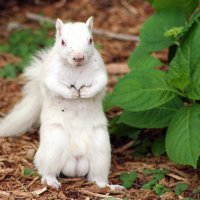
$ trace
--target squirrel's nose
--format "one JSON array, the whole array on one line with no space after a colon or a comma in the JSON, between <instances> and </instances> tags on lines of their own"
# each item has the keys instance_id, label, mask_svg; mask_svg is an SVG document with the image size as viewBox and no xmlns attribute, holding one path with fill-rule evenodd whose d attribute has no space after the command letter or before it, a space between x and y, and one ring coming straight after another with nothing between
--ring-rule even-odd
<instances>
[{"instance_id":1,"label":"squirrel's nose","mask_svg":"<svg viewBox=\"0 0 200 200\"><path fill-rule=\"evenodd\" d=\"M74 54L73 60L76 62L82 62L84 59L84 55L82 54L76 54L75 56Z\"/></svg>"}]
</instances>

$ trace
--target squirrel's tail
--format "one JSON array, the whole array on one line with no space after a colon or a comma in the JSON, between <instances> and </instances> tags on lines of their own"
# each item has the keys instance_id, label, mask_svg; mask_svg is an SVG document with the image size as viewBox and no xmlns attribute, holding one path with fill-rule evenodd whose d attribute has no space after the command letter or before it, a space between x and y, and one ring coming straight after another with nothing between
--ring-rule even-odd
<instances>
[{"instance_id":1,"label":"squirrel's tail","mask_svg":"<svg viewBox=\"0 0 200 200\"><path fill-rule=\"evenodd\" d=\"M5 118L0 121L0 137L3 136L3 137L12 136L18 136L26 132L33 126L40 123L39 122L42 102L42 98L40 86L40 80L42 64L42 58L40 57L41 58L36 58L30 67L28 67L24 74L25 77L28 78L28 82L26 84L23 89L23 97L21 101L19 101Z\"/></svg>"}]
</instances>

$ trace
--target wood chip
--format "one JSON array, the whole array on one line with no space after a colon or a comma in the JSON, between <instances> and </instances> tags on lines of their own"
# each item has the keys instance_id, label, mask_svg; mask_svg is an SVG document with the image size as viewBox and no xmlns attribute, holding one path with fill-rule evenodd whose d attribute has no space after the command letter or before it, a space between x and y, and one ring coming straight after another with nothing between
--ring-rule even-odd
<instances>
[{"instance_id":1,"label":"wood chip","mask_svg":"<svg viewBox=\"0 0 200 200\"><path fill-rule=\"evenodd\" d=\"M58 194L59 199L64 200L68 199L67 198L63 192L61 190Z\"/></svg>"},{"instance_id":2,"label":"wood chip","mask_svg":"<svg viewBox=\"0 0 200 200\"><path fill-rule=\"evenodd\" d=\"M17 190L14 190L10 192L12 193L12 194L18 197L31 197L32 196L29 192L25 192Z\"/></svg>"},{"instance_id":3,"label":"wood chip","mask_svg":"<svg viewBox=\"0 0 200 200\"><path fill-rule=\"evenodd\" d=\"M167 176L169 176L177 180L182 181L186 183L190 184L190 181L189 180L178 175L172 173L168 173Z\"/></svg>"},{"instance_id":4,"label":"wood chip","mask_svg":"<svg viewBox=\"0 0 200 200\"><path fill-rule=\"evenodd\" d=\"M0 196L5 197L9 197L10 195L10 193L9 192L1 191L0 192Z\"/></svg>"},{"instance_id":5,"label":"wood chip","mask_svg":"<svg viewBox=\"0 0 200 200\"><path fill-rule=\"evenodd\" d=\"M26 188L27 189L35 183L39 178L38 176L36 177L30 182Z\"/></svg>"},{"instance_id":6,"label":"wood chip","mask_svg":"<svg viewBox=\"0 0 200 200\"><path fill-rule=\"evenodd\" d=\"M40 195L46 191L47 191L47 187L46 186L42 188L34 191L31 193L38 196Z\"/></svg>"},{"instance_id":7,"label":"wood chip","mask_svg":"<svg viewBox=\"0 0 200 200\"><path fill-rule=\"evenodd\" d=\"M108 73L111 74L125 74L129 72L130 70L127 65L126 63L110 63L112 64L107 64L106 67Z\"/></svg>"},{"instance_id":8,"label":"wood chip","mask_svg":"<svg viewBox=\"0 0 200 200\"><path fill-rule=\"evenodd\" d=\"M80 189L79 192L89 195L96 197L104 198L108 198L113 196L106 195L95 193L82 189ZM117 200L117 198L115 199Z\"/></svg>"},{"instance_id":9,"label":"wood chip","mask_svg":"<svg viewBox=\"0 0 200 200\"><path fill-rule=\"evenodd\" d=\"M113 153L121 153L128 149L133 145L134 141L130 140L132 141L130 141L126 144L121 147L114 150L113 149Z\"/></svg>"}]
</instances>

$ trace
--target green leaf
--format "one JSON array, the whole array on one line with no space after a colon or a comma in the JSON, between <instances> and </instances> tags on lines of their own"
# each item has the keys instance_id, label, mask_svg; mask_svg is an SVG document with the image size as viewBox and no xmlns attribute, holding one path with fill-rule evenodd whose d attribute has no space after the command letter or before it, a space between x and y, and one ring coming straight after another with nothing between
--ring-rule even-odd
<instances>
[{"instance_id":1,"label":"green leaf","mask_svg":"<svg viewBox=\"0 0 200 200\"><path fill-rule=\"evenodd\" d=\"M181 36L181 37L185 38L183 37L189 32L191 28L194 24L199 23L200 19L200 10L197 10L192 16L191 18L186 24L183 29Z\"/></svg>"},{"instance_id":2,"label":"green leaf","mask_svg":"<svg viewBox=\"0 0 200 200\"><path fill-rule=\"evenodd\" d=\"M154 178L153 180L151 180L142 186L142 189L146 189L150 190L153 189L153 188L157 182Z\"/></svg>"},{"instance_id":3,"label":"green leaf","mask_svg":"<svg viewBox=\"0 0 200 200\"><path fill-rule=\"evenodd\" d=\"M166 152L165 147L165 137L166 136L162 135L159 137L152 143L151 150L154 156L158 156L164 154Z\"/></svg>"},{"instance_id":4,"label":"green leaf","mask_svg":"<svg viewBox=\"0 0 200 200\"><path fill-rule=\"evenodd\" d=\"M116 136L120 138L120 137L127 136L135 141L136 140L138 139L139 135L139 134L141 131L142 130L132 127L128 126L124 124L118 123L116 121L113 123L117 123L113 125L111 124L111 128L110 126L109 132L110 134L114 134ZM114 122L111 119L111 123Z\"/></svg>"},{"instance_id":5,"label":"green leaf","mask_svg":"<svg viewBox=\"0 0 200 200\"><path fill-rule=\"evenodd\" d=\"M168 73L170 82L177 88L184 92L185 88L189 85L190 81L190 72L189 65L187 65L187 59L184 54L185 54L182 49L181 47L176 54L175 58L173 59Z\"/></svg>"},{"instance_id":6,"label":"green leaf","mask_svg":"<svg viewBox=\"0 0 200 200\"><path fill-rule=\"evenodd\" d=\"M110 110L113 106L112 97L112 93L106 93L106 94L103 100L103 105L104 111L106 111Z\"/></svg>"},{"instance_id":7,"label":"green leaf","mask_svg":"<svg viewBox=\"0 0 200 200\"><path fill-rule=\"evenodd\" d=\"M174 28L167 30L169 31L166 31L164 35L167 37L172 37L176 38L182 34L184 29L184 27L182 26L180 27L172 27Z\"/></svg>"},{"instance_id":8,"label":"green leaf","mask_svg":"<svg viewBox=\"0 0 200 200\"><path fill-rule=\"evenodd\" d=\"M158 67L163 65L163 63L161 61L154 57L150 55L150 54L143 46L139 46L133 51L128 60L128 66L132 69L150 68L153 68Z\"/></svg>"},{"instance_id":9,"label":"green leaf","mask_svg":"<svg viewBox=\"0 0 200 200\"><path fill-rule=\"evenodd\" d=\"M136 70L128 74L118 81L117 85L116 85L112 94L112 100L113 104L122 108L129 111L142 111L157 107L168 102L176 96L175 90L168 83L166 73L162 71L150 69L143 69L139 70Z\"/></svg>"},{"instance_id":10,"label":"green leaf","mask_svg":"<svg viewBox=\"0 0 200 200\"><path fill-rule=\"evenodd\" d=\"M176 114L172 119L172 121L169 126L166 137L166 150L168 155L170 159L176 163L188 165L195 167L197 166L197 162L198 158L200 155L200 139L199 135L200 125L200 105L195 104L190 107L185 107L179 110Z\"/></svg>"},{"instance_id":11,"label":"green leaf","mask_svg":"<svg viewBox=\"0 0 200 200\"><path fill-rule=\"evenodd\" d=\"M183 13L184 13L186 17L189 17L193 11L197 8L198 4L198 1L196 0L154 0L152 6L153 4L153 7L157 10L162 10L172 8L176 8L181 9Z\"/></svg>"},{"instance_id":12,"label":"green leaf","mask_svg":"<svg viewBox=\"0 0 200 200\"><path fill-rule=\"evenodd\" d=\"M199 62L196 66L196 68L194 72L191 76L191 83L188 87L186 91L187 92L187 96L191 99L196 100L200 100L200 78L199 80L200 74L200 64Z\"/></svg>"},{"instance_id":13,"label":"green leaf","mask_svg":"<svg viewBox=\"0 0 200 200\"><path fill-rule=\"evenodd\" d=\"M179 48L175 57L172 62L170 66L169 75L169 80L170 78L172 84L176 87L182 91L187 93L187 96L192 99L200 99L200 81L198 77L199 77L200 73L200 53L199 49L200 43L200 24L195 24L193 26L185 37L183 42ZM188 87L186 91L185 92L186 87Z\"/></svg>"},{"instance_id":14,"label":"green leaf","mask_svg":"<svg viewBox=\"0 0 200 200\"><path fill-rule=\"evenodd\" d=\"M164 35L166 31L174 27L179 27L184 26L186 20L184 14L180 11L182 10L174 9L167 9L169 10L165 10L159 11L152 15L144 24L141 30L140 38L141 42L140 46L143 46L151 52L160 50L168 47L175 43L175 39L170 37L167 37Z\"/></svg>"},{"instance_id":15,"label":"green leaf","mask_svg":"<svg viewBox=\"0 0 200 200\"><path fill-rule=\"evenodd\" d=\"M157 195L161 195L165 193L165 189L163 185L161 184L156 184L153 189L153 190Z\"/></svg>"},{"instance_id":16,"label":"green leaf","mask_svg":"<svg viewBox=\"0 0 200 200\"><path fill-rule=\"evenodd\" d=\"M177 196L181 194L182 194L182 192L186 191L188 188L188 184L184 183L178 183L177 185L176 183L175 189L175 193Z\"/></svg>"},{"instance_id":17,"label":"green leaf","mask_svg":"<svg viewBox=\"0 0 200 200\"><path fill-rule=\"evenodd\" d=\"M134 182L135 182L137 178L137 174L134 170L133 172L127 173L122 173L120 176L120 180L122 181L122 185L126 188L128 189L132 187Z\"/></svg>"},{"instance_id":18,"label":"green leaf","mask_svg":"<svg viewBox=\"0 0 200 200\"><path fill-rule=\"evenodd\" d=\"M136 142L134 139L134 144L133 146L134 150L133 154L135 155L133 156L143 156L149 153L149 149L151 145L151 140L150 142L149 138L145 138L141 139L139 138Z\"/></svg>"},{"instance_id":19,"label":"green leaf","mask_svg":"<svg viewBox=\"0 0 200 200\"><path fill-rule=\"evenodd\" d=\"M180 107L181 107L182 103L179 98L176 98L160 106L159 107L144 111L139 112L135 112L125 111L123 112L119 119L119 122L126 124L133 127L142 128L163 128L168 126L172 118Z\"/></svg>"},{"instance_id":20,"label":"green leaf","mask_svg":"<svg viewBox=\"0 0 200 200\"><path fill-rule=\"evenodd\" d=\"M55 24L51 22L43 21L40 23L42 28L46 30L47 29L51 30L55 30Z\"/></svg>"},{"instance_id":21,"label":"green leaf","mask_svg":"<svg viewBox=\"0 0 200 200\"><path fill-rule=\"evenodd\" d=\"M1 45L0 48L0 52L7 52L9 48L9 45L7 44L3 44L5 45Z\"/></svg>"},{"instance_id":22,"label":"green leaf","mask_svg":"<svg viewBox=\"0 0 200 200\"><path fill-rule=\"evenodd\" d=\"M17 71L15 66L11 64L8 64L6 65L2 68L0 70L0 77L2 77L7 78L5 77L9 78L13 78L16 77Z\"/></svg>"},{"instance_id":23,"label":"green leaf","mask_svg":"<svg viewBox=\"0 0 200 200\"><path fill-rule=\"evenodd\" d=\"M26 176L35 176L38 174L36 172L29 168L24 168L23 171L23 175Z\"/></svg>"},{"instance_id":24,"label":"green leaf","mask_svg":"<svg viewBox=\"0 0 200 200\"><path fill-rule=\"evenodd\" d=\"M99 43L95 43L95 48L98 50L103 49L103 45Z\"/></svg>"},{"instance_id":25,"label":"green leaf","mask_svg":"<svg viewBox=\"0 0 200 200\"><path fill-rule=\"evenodd\" d=\"M163 179L164 177L165 179L165 175L163 174L156 174L153 176L155 180L159 181Z\"/></svg>"}]
</instances>

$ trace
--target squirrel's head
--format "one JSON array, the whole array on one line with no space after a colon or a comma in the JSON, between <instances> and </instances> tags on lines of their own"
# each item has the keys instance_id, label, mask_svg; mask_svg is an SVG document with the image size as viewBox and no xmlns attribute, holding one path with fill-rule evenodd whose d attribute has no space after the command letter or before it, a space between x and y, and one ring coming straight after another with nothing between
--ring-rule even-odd
<instances>
[{"instance_id":1,"label":"squirrel's head","mask_svg":"<svg viewBox=\"0 0 200 200\"><path fill-rule=\"evenodd\" d=\"M94 46L92 36L93 21L93 17L91 17L84 23L79 22L73 23L68 23L64 24L60 19L57 19L56 24L56 40L55 45L59 55L60 55L61 59L63 59L71 65L76 66L81 66L87 63L90 59L94 53Z\"/></svg>"}]
</instances>

